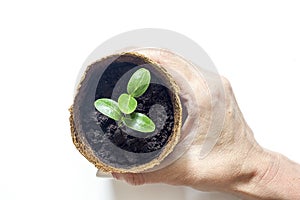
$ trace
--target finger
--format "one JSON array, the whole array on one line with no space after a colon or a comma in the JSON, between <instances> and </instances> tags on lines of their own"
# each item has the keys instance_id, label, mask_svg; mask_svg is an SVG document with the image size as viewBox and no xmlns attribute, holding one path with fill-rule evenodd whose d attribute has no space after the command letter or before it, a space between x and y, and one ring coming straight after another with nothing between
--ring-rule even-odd
<instances>
[{"instance_id":1,"label":"finger","mask_svg":"<svg viewBox=\"0 0 300 200\"><path fill-rule=\"evenodd\" d=\"M157 183L161 182L161 181L155 173L112 173L112 176L116 179L122 181L124 181L131 185L136 185L134 186L140 185L152 183Z\"/></svg>"},{"instance_id":2,"label":"finger","mask_svg":"<svg viewBox=\"0 0 300 200\"><path fill-rule=\"evenodd\" d=\"M145 178L143 174L129 173L112 173L112 175L115 179L127 182L128 183L131 185L142 185L146 183L147 183Z\"/></svg>"},{"instance_id":3,"label":"finger","mask_svg":"<svg viewBox=\"0 0 300 200\"><path fill-rule=\"evenodd\" d=\"M124 181L132 185L140 185L154 183L165 183L175 185L178 181L177 177L176 176L177 173L173 173L176 172L180 172L180 169L174 165L174 162L173 164L168 166L165 168L156 171L139 173L112 173L112 175L115 179L119 180Z\"/></svg>"}]
</instances>

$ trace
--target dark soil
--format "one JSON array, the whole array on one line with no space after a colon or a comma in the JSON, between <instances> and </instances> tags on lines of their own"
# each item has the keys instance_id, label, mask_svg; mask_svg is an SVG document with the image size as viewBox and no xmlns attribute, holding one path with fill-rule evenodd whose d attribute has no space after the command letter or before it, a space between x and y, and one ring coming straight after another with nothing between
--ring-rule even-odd
<instances>
[{"instance_id":1,"label":"dark soil","mask_svg":"<svg viewBox=\"0 0 300 200\"><path fill-rule=\"evenodd\" d=\"M129 168L149 162L159 155L168 141L173 131L174 120L173 107L171 99L171 92L166 85L164 80L157 72L153 73L154 67L149 63L145 63L141 66L135 62L118 62L118 60L114 60L106 66L102 66L103 64L95 63L89 70L79 92L77 101L79 105L80 123L84 136L92 149L101 161L116 167ZM94 101L100 98L110 98L116 101L120 94L126 92L127 84L132 74L141 67L148 69L151 74L151 82L148 89L141 97L137 98L138 105L136 111L145 114L151 118L156 125L155 131L151 133L142 133L123 127L119 127L115 121L107 117L96 110L93 105Z\"/></svg>"},{"instance_id":2,"label":"dark soil","mask_svg":"<svg viewBox=\"0 0 300 200\"><path fill-rule=\"evenodd\" d=\"M156 127L155 133L142 133L132 130L121 129L114 120L111 120L107 117L99 112L97 114L97 118L101 128L106 136L109 140L120 148L124 150L136 153L146 153L159 150L164 146L173 130L174 119L173 118L173 108L170 96L168 94L167 88L161 85L151 83L145 94L138 98L137 99L138 105L136 111L137 112L145 114L149 117L150 108L154 105L158 104L164 107L158 107L164 109L165 109L166 119L163 119L164 115L162 116L156 115L156 117L152 119L156 125L163 121L164 123L162 127ZM162 112L161 110L157 110L157 112Z\"/></svg>"}]
</instances>

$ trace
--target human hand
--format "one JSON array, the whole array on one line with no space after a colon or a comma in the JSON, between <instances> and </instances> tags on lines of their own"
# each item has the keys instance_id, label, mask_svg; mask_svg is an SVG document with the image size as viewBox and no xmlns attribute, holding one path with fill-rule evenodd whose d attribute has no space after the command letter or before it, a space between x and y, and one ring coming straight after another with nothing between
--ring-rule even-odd
<instances>
[{"instance_id":1,"label":"human hand","mask_svg":"<svg viewBox=\"0 0 300 200\"><path fill-rule=\"evenodd\" d=\"M162 182L175 185L186 185L203 190L207 190L216 189L216 183L223 188L235 175L239 173L241 166L249 153L255 146L260 152L261 150L255 142L251 132L244 120L235 100L230 84L225 78L222 78L215 74L202 71L203 77L199 78L194 68L190 67L188 62L168 51L153 49L144 49L134 51L141 53L159 63L166 68L176 80L180 88L180 95L184 102L188 110L189 116L197 116L192 118L200 121L196 138L185 154L181 158L171 165L158 171L146 173L134 174L113 174L116 178L120 179L122 178L128 182L135 185L150 183ZM204 159L200 159L200 154L206 135L211 126L223 126L219 138L209 138L213 140L217 139L217 143L211 152ZM212 112L216 112L220 116L224 115L224 124L211 124ZM188 118L183 126L183 135L187 135L191 130L193 120ZM214 82L222 81L219 87L208 88L207 80ZM225 93L225 98L220 99ZM219 110L214 109L219 107Z\"/></svg>"},{"instance_id":2,"label":"human hand","mask_svg":"<svg viewBox=\"0 0 300 200\"><path fill-rule=\"evenodd\" d=\"M143 54L161 64L169 71L179 85L183 102L187 108L189 115L193 118L187 118L182 129L182 134L187 135L194 130L193 121L195 119L199 120L196 138L185 153L176 161L170 165L157 171L141 173L112 174L116 179L125 181L133 185L138 185L150 183L164 183L174 185L182 185L192 187L199 190L206 191L222 191L237 194L248 198L255 197L263 197L262 194L255 196L250 193L263 193L262 189L256 186L265 184L274 177L279 164L279 155L265 150L256 143L251 130L244 119L235 99L230 83L227 79L211 72L201 71L202 77L197 76L197 72L188 67L190 64L178 56L168 51L153 49L141 49L133 51ZM201 158L202 151L206 143L215 144L206 157ZM219 132L216 128L214 134L207 134L215 127L220 127ZM221 120L214 120L215 117L221 117Z\"/></svg>"}]
</instances>

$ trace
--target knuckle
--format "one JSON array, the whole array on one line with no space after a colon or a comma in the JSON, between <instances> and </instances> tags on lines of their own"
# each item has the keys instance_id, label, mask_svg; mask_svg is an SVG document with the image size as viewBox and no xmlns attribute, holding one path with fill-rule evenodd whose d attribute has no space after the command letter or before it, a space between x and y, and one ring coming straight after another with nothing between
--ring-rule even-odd
<instances>
[{"instance_id":1,"label":"knuckle","mask_svg":"<svg viewBox=\"0 0 300 200\"><path fill-rule=\"evenodd\" d=\"M221 75L221 79L225 90L230 91L232 91L232 88L230 82L226 77L222 76Z\"/></svg>"}]
</instances>

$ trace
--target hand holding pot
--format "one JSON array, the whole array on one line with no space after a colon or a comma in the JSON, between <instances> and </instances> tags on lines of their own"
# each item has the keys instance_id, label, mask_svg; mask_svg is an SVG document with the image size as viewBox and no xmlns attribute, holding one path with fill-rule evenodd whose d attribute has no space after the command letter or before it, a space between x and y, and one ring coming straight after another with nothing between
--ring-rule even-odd
<instances>
[{"instance_id":1,"label":"hand holding pot","mask_svg":"<svg viewBox=\"0 0 300 200\"><path fill-rule=\"evenodd\" d=\"M182 129L183 135L187 135L196 128L192 126L192 119L199 120L196 137L192 144L184 154L176 161L168 166L156 171L144 173L112 173L116 179L123 180L131 184L136 185L151 183L164 183L174 185L182 185L192 187L199 190L206 191L221 191L235 194L244 198L267 199L300 199L300 167L283 156L266 150L259 146L255 140L252 132L244 119L235 99L231 86L228 80L213 73L202 71L203 77L199 76L187 65L191 65L169 51L142 49L135 51L148 57L163 65L172 75L180 88L180 95L187 110L190 116L197 116L194 118L187 118ZM200 158L201 150L205 142L216 142L212 150L204 158ZM222 126L221 130L216 141L214 137L206 137L209 129L215 126ZM220 116L224 116L223 124L212 124L212 112L219 112ZM207 86L207 80L213 83L221 80L223 84L210 87ZM221 98L222 94L225 94L225 98ZM223 108L220 104L224 104Z\"/></svg>"}]
</instances>

